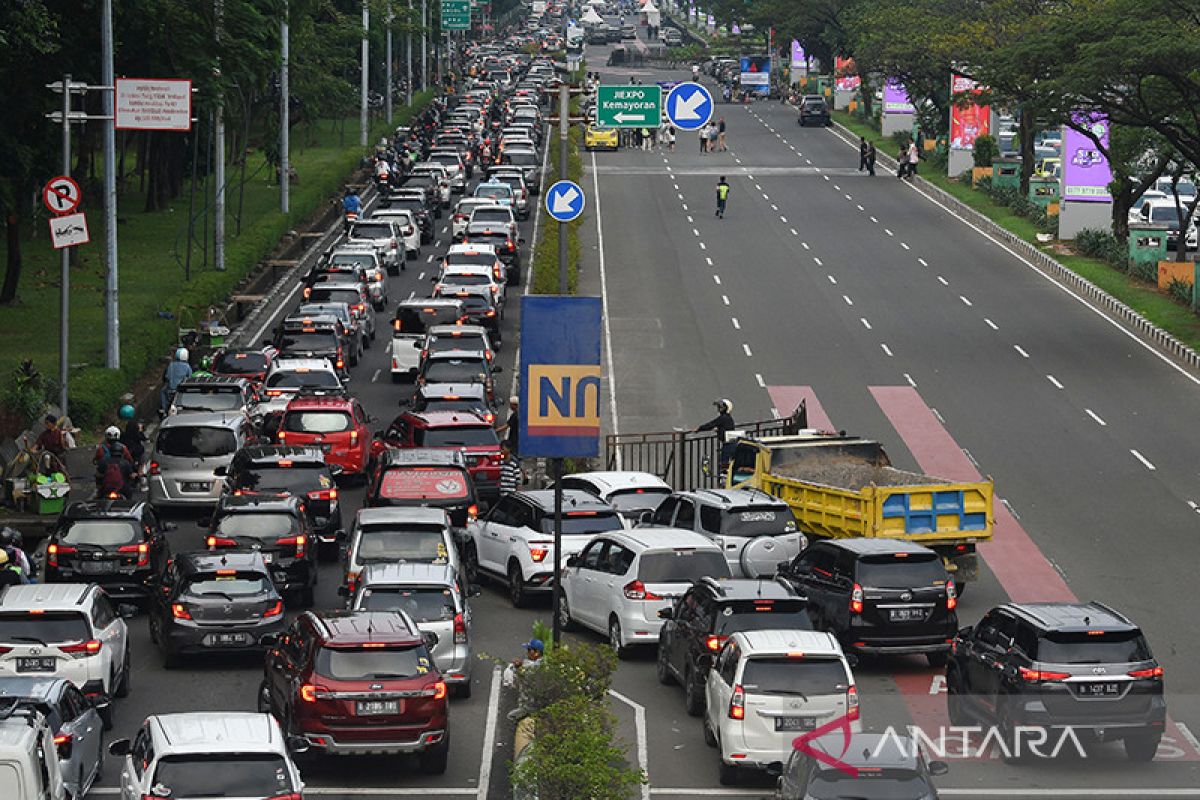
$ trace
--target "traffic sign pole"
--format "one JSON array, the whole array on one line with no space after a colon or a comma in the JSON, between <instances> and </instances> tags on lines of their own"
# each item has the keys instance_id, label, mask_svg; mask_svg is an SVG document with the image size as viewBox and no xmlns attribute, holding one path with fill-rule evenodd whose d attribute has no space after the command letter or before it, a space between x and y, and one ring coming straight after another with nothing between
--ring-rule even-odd
<instances>
[{"instance_id":1,"label":"traffic sign pole","mask_svg":"<svg viewBox=\"0 0 1200 800\"><path fill-rule=\"evenodd\" d=\"M70 279L69 275L70 257L70 248L63 248L60 252L60 327L59 344L60 348L59 379L59 405L63 416L68 415L69 347ZM67 74L63 77L62 106L62 173L65 177L70 175L71 134L70 129L71 94L71 75Z\"/></svg>"},{"instance_id":2,"label":"traffic sign pole","mask_svg":"<svg viewBox=\"0 0 1200 800\"><path fill-rule=\"evenodd\" d=\"M114 119L103 123L104 193L106 286L105 293L106 334L105 339L106 368L120 369L119 281L118 262L115 136L115 89L113 23L112 0L104 0L102 6L102 83L111 88L104 90L103 95L102 114L114 117Z\"/></svg>"}]
</instances>

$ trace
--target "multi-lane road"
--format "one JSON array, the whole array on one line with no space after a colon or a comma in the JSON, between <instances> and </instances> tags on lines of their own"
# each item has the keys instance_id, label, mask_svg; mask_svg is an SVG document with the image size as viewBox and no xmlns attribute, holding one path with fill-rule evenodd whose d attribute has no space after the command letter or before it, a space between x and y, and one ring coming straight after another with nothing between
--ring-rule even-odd
<instances>
[{"instance_id":1,"label":"multi-lane road","mask_svg":"<svg viewBox=\"0 0 1200 800\"><path fill-rule=\"evenodd\" d=\"M873 178L856 171L856 145L828 129L799 128L789 107L763 101L747 106L717 105L729 128L729 152L701 155L694 135L681 134L674 152L625 150L585 156L588 207L582 229L581 291L605 296L610 402L605 404L607 432L658 431L711 417L711 398L731 397L739 420L785 414L806 397L812 422L880 439L898 465L950 477L993 476L998 496L996 541L982 551L986 566L958 609L965 625L1004 599L1098 599L1124 611L1143 626L1166 672L1172 723L1156 762L1130 765L1118 745L1096 746L1083 758L1010 766L991 756L957 759L941 782L946 797L1200 796L1200 708L1190 585L1200 554L1196 452L1200 439L1191 418L1200 382L1091 306L885 170ZM512 735L494 661L514 658L534 619L550 619L547 606L515 611L495 586L474 601L477 663L473 698L452 701L453 748L446 776L422 776L406 758L317 760L303 765L309 794L336 797L505 797ZM679 690L658 685L649 651L620 665L613 705L632 757L649 771L648 797L766 796L770 782L717 790L716 752L704 745L699 722L685 715ZM140 619L133 622L135 679L132 695L117 705L117 734L130 735L146 714L201 709L252 710L262 662L200 661L165 672ZM944 686L923 658L860 662L857 672L866 727L919 725L933 737L945 722ZM354 371L353 390L383 428L409 387L392 385L382 337ZM438 241L389 286L392 300L427 292L435 260L448 244L447 218L438 221ZM607 83L683 79L684 72L599 68ZM317 606L338 607L338 567L323 567ZM177 550L200 545L201 528L185 519L171 538ZM733 188L725 219L715 219L715 185L724 174ZM119 765L113 758L96 796L115 793ZM351 488L343 494L346 519L361 505L362 490ZM506 336L503 379L511 378L516 336ZM588 48L589 70L604 64L607 48ZM515 296L506 323L516 329ZM521 232L533 242L534 219Z\"/></svg>"}]
</instances>

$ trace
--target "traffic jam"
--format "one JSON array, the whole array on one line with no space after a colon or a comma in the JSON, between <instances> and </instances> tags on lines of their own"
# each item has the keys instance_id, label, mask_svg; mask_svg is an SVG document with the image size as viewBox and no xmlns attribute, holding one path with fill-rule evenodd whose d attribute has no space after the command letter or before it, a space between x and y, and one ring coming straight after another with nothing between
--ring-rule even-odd
<instances>
[{"instance_id":1,"label":"traffic jam","mask_svg":"<svg viewBox=\"0 0 1200 800\"><path fill-rule=\"evenodd\" d=\"M943 715L980 750L1014 763L1106 743L1134 763L1154 760L1168 725L1163 670L1134 619L1101 603L1004 603L960 617L960 602L980 575L977 547L994 537L992 481L956 482L893 468L878 441L809 427L803 416L742 429L709 467L719 476L703 485L672 485L652 471L586 470L562 476L561 552L556 553L554 491L536 481L514 433L518 315L540 218L550 97L564 76L549 58L528 55L526 36L471 48L468 78L380 146L373 182L262 339L217 351L208 370L181 383L148 448L144 495L70 503L36 553L37 581L0 594L0 720L31 706L50 710L49 772L0 784L50 787L1 797L258 798L297 800L314 787L337 797L364 785L406 794L489 795L494 777L516 755L475 732L496 727L496 673L529 636L529 619L548 618L556 557L563 565L557 622L571 639L608 644L621 660L620 672L649 676L710 747L699 767L704 786L748 786L747 797L932 798L948 764L915 748L912 733L876 727L858 671L914 658L937 672ZM526 476L513 488L501 478L510 461ZM188 702L188 686L208 693L203 703ZM545 29L538 38L552 48L557 31ZM831 733L835 746L812 745Z\"/></svg>"}]
</instances>

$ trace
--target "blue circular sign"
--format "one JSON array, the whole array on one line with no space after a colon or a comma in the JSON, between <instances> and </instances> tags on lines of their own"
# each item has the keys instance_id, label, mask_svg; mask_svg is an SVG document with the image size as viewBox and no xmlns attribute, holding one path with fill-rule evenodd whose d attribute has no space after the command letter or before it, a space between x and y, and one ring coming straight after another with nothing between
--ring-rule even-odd
<instances>
[{"instance_id":1,"label":"blue circular sign","mask_svg":"<svg viewBox=\"0 0 1200 800\"><path fill-rule=\"evenodd\" d=\"M561 180L552 185L545 193L545 207L550 216L558 222L571 222L583 213L585 202L583 190L578 184L568 180Z\"/></svg>"},{"instance_id":2,"label":"blue circular sign","mask_svg":"<svg viewBox=\"0 0 1200 800\"><path fill-rule=\"evenodd\" d=\"M683 130L694 130L702 127L710 121L714 111L714 101L710 92L697 82L685 82L672 87L666 98L666 114L671 123L676 127Z\"/></svg>"}]
</instances>

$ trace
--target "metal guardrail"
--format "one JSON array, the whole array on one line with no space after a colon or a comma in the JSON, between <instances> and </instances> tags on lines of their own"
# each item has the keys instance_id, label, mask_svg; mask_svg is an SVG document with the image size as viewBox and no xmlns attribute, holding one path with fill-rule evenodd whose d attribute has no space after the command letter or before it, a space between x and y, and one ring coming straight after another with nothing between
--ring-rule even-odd
<instances>
[{"instance_id":1,"label":"metal guardrail","mask_svg":"<svg viewBox=\"0 0 1200 800\"><path fill-rule=\"evenodd\" d=\"M683 429L668 432L629 434L610 434L605 437L605 469L642 471L657 475L672 486L679 489L716 488L721 484L723 476L720 471L722 442L717 431L694 432ZM751 437L793 435L807 427L807 412L805 400L786 418L766 420L737 426L735 435Z\"/></svg>"}]
</instances>

